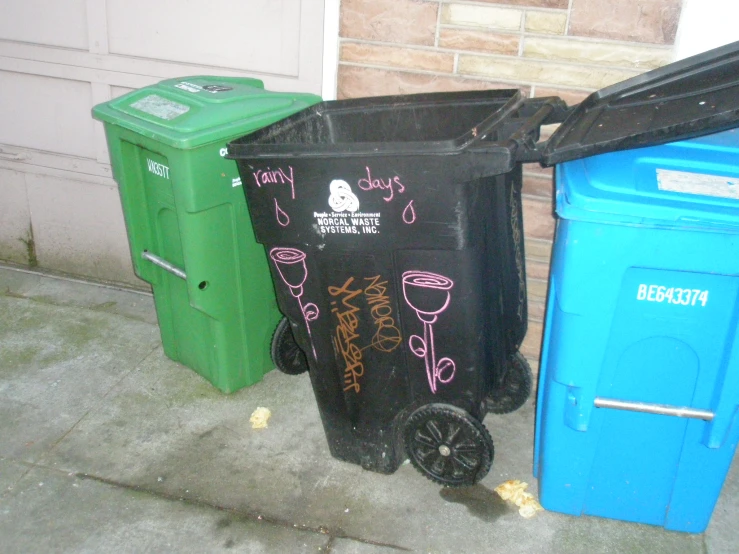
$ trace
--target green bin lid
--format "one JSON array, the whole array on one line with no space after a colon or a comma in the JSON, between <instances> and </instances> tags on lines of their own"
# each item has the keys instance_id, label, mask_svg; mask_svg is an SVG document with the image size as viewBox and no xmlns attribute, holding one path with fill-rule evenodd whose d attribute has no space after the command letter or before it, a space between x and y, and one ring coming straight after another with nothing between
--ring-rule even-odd
<instances>
[{"instance_id":1,"label":"green bin lid","mask_svg":"<svg viewBox=\"0 0 739 554\"><path fill-rule=\"evenodd\" d=\"M176 148L189 149L250 132L319 102L321 97L306 93L283 93L264 90L262 81L256 79L210 76L193 76L161 81L154 85L137 90L105 103L95 106L92 111L93 117L108 124L117 125Z\"/></svg>"}]
</instances>

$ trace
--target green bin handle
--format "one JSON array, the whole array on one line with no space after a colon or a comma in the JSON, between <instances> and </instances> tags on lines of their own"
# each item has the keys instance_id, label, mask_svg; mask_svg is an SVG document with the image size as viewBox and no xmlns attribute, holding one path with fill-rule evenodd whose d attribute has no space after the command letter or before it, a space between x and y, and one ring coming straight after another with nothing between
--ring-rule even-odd
<instances>
[{"instance_id":1,"label":"green bin handle","mask_svg":"<svg viewBox=\"0 0 739 554\"><path fill-rule=\"evenodd\" d=\"M186 281L187 277L185 271L174 265L164 259L145 250L141 254L142 258L178 277Z\"/></svg>"}]
</instances>

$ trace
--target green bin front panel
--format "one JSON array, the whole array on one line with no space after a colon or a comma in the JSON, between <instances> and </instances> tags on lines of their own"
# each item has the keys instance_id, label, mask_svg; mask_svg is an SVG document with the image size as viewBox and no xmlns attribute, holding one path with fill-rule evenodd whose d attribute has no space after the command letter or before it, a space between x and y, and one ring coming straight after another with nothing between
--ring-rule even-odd
<instances>
[{"instance_id":1,"label":"green bin front panel","mask_svg":"<svg viewBox=\"0 0 739 554\"><path fill-rule=\"evenodd\" d=\"M192 94L191 104L185 114L207 121L207 109L213 112L214 129L176 121L181 115L163 121L159 136L148 113L140 123L129 106L152 91L143 89L121 98L95 108L94 117L104 120L114 177L119 186L135 273L152 286L164 351L168 357L192 369L226 393L258 382L273 366L270 356L271 337L280 318L263 246L256 243L235 162L223 158L227 142L280 119L320 100L315 95L271 93L255 87L250 79L239 90L231 79L230 101L219 101L217 94L197 95L173 86L183 82L203 84L208 77L161 82L150 89L184 106ZM141 257L147 251L185 272L185 280ZM242 102L241 110L234 109L233 102ZM224 103L229 111L224 117ZM241 119L234 121L237 111Z\"/></svg>"}]
</instances>

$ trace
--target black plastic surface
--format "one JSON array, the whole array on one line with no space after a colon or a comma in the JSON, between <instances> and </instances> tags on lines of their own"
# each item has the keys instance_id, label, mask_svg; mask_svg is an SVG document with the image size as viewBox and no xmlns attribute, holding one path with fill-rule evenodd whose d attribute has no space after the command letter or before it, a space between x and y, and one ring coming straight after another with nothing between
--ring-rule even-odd
<instances>
[{"instance_id":1,"label":"black plastic surface","mask_svg":"<svg viewBox=\"0 0 739 554\"><path fill-rule=\"evenodd\" d=\"M699 55L674 63L595 92L574 109L543 149L542 163L549 165L606 152L659 144L692 138L739 126L739 41Z\"/></svg>"},{"instance_id":2,"label":"black plastic surface","mask_svg":"<svg viewBox=\"0 0 739 554\"><path fill-rule=\"evenodd\" d=\"M501 414L510 413L520 408L529 399L533 383L533 373L525 357L518 352L511 356L506 368L506 374L500 388L492 390L486 400L487 409L491 413Z\"/></svg>"},{"instance_id":3,"label":"black plastic surface","mask_svg":"<svg viewBox=\"0 0 739 554\"><path fill-rule=\"evenodd\" d=\"M541 123L566 106L557 98L523 102L517 91L479 91L325 102L229 144L229 156L237 161L257 240L266 246L280 310L292 323L296 342L307 355L312 383L332 456L381 472L394 472L405 457L400 433L408 416L420 406L438 402L461 408L479 420L484 416L487 393L500 386L506 362L524 339L527 317L519 155L536 142Z\"/></svg>"},{"instance_id":4,"label":"black plastic surface","mask_svg":"<svg viewBox=\"0 0 739 554\"><path fill-rule=\"evenodd\" d=\"M334 158L344 155L360 154L367 156L389 154L396 155L457 153L483 139L487 128L493 127L521 104L520 92L514 90L405 95L323 102L279 122L231 143L229 147L229 157L309 156Z\"/></svg>"},{"instance_id":5,"label":"black plastic surface","mask_svg":"<svg viewBox=\"0 0 739 554\"><path fill-rule=\"evenodd\" d=\"M494 447L492 439L484 424L472 417L463 410L443 404L427 404L418 409L408 418L403 431L405 448L410 461L419 472L434 482L448 487L471 486L478 482L488 474L494 457Z\"/></svg>"},{"instance_id":6,"label":"black plastic surface","mask_svg":"<svg viewBox=\"0 0 739 554\"><path fill-rule=\"evenodd\" d=\"M309 368L305 354L299 347L295 341L289 320L286 318L282 318L273 334L271 346L271 358L277 369L283 373L290 375L298 375L307 372Z\"/></svg>"}]
</instances>

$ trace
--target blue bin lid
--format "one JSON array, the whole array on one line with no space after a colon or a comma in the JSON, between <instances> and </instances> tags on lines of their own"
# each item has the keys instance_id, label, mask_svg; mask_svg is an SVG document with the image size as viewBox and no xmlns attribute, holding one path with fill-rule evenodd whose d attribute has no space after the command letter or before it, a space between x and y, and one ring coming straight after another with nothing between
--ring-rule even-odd
<instances>
[{"instance_id":1,"label":"blue bin lid","mask_svg":"<svg viewBox=\"0 0 739 554\"><path fill-rule=\"evenodd\" d=\"M561 218L597 222L692 228L709 228L739 233L739 128L701 137L655 146L612 152L558 164L556 168L556 211Z\"/></svg>"}]
</instances>

